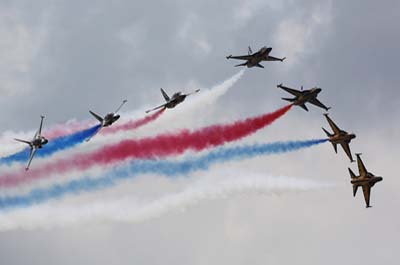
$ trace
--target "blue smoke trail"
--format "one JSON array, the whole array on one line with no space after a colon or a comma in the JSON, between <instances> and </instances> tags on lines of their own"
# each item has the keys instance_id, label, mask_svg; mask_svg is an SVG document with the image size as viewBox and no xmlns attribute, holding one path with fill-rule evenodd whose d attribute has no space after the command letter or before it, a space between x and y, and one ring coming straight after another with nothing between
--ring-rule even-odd
<instances>
[{"instance_id":1,"label":"blue smoke trail","mask_svg":"<svg viewBox=\"0 0 400 265\"><path fill-rule=\"evenodd\" d=\"M117 181L128 179L140 174L151 173L156 173L165 175L170 177L173 176L186 174L196 170L205 170L215 163L233 160L241 160L246 158L250 158L262 155L276 154L294 151L323 143L328 139L320 139L318 140L280 142L266 144L258 144L247 146L224 148L219 149L198 157L186 159L182 161L154 160L143 160L135 161L122 168L112 170L96 178L86 177L61 184L56 184L48 188L35 189L25 195L0 197L0 209L7 209L15 207L26 207L33 204L41 203L51 199L60 198L67 194L78 194L84 191L90 191L108 187L115 185Z\"/></svg>"},{"instance_id":2,"label":"blue smoke trail","mask_svg":"<svg viewBox=\"0 0 400 265\"><path fill-rule=\"evenodd\" d=\"M90 128L80 131L76 132L72 134L59 137L49 141L43 148L36 151L35 157L44 157L49 156L59 151L71 148L82 142L94 134L100 127L100 125L97 125ZM0 164L9 164L13 162L26 162L29 157L29 148L25 148L25 149L21 151L6 157L0 158Z\"/></svg>"}]
</instances>

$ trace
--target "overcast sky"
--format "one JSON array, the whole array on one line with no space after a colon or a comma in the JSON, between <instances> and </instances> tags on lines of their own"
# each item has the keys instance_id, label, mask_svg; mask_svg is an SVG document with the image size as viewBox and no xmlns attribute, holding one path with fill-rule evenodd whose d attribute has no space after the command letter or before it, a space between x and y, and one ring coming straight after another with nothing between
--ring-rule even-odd
<instances>
[{"instance_id":1,"label":"overcast sky","mask_svg":"<svg viewBox=\"0 0 400 265\"><path fill-rule=\"evenodd\" d=\"M249 44L255 51L263 46L273 47L272 56L288 58L283 62L264 63L266 69L248 69L240 80L207 111L199 110L189 118L180 118L179 109L173 110L181 127L191 127L230 121L274 110L284 104L280 98L287 95L275 87L279 82L295 88L321 86L320 100L332 107L331 116L343 129L358 134L351 146L353 152L362 152L367 169L385 178L372 189L371 203L374 207L366 211L361 192L353 199L347 167L357 168L355 164L350 165L341 149L336 156L331 145L325 144L303 151L277 156L259 158L216 166L209 172L198 173L183 180L163 180L163 176L148 176L126 183L127 187L97 192L96 199L113 192L113 196L141 194L164 195L187 188L198 179L229 169L237 174L255 174L269 176L285 176L334 183L335 187L323 190L285 193L275 196L255 193L201 201L181 211L175 211L151 220L135 223L112 223L58 227L49 229L17 230L0 233L0 264L309 264L398 264L400 217L399 177L397 173L400 95L399 90L400 32L398 26L400 1L268 1L264 0L220 1L54 1L42 0L34 1L0 0L0 111L0 132L36 129L41 113L46 115L46 125L63 122L73 118L81 120L90 118L87 110L93 109L103 114L116 108L122 99L127 98L126 111L141 109L161 103L160 86L171 92L199 87L208 88L223 81L240 71L224 56L246 54ZM311 107L309 114L296 107L275 124L245 141L250 142L263 142L317 138L324 136L320 126L328 127L321 110ZM161 131L168 128L168 122L148 127Z\"/></svg>"}]
</instances>

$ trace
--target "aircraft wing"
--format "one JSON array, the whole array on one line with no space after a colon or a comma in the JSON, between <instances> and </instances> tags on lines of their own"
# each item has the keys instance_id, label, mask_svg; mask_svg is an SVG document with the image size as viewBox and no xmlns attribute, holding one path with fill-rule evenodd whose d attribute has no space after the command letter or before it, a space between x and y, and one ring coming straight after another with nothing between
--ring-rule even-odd
<instances>
[{"instance_id":1,"label":"aircraft wing","mask_svg":"<svg viewBox=\"0 0 400 265\"><path fill-rule=\"evenodd\" d=\"M269 56L267 56L262 60L265 61L282 61L286 59L286 57L282 58L279 58L271 56L267 55Z\"/></svg>"},{"instance_id":2,"label":"aircraft wing","mask_svg":"<svg viewBox=\"0 0 400 265\"><path fill-rule=\"evenodd\" d=\"M350 148L348 143L341 143L341 145L343 149L349 158L352 162L354 161L351 153Z\"/></svg>"},{"instance_id":3,"label":"aircraft wing","mask_svg":"<svg viewBox=\"0 0 400 265\"><path fill-rule=\"evenodd\" d=\"M315 98L308 101L308 102L312 104L317 106L326 110L329 110L329 108L327 107L318 100L318 99Z\"/></svg>"},{"instance_id":4,"label":"aircraft wing","mask_svg":"<svg viewBox=\"0 0 400 265\"><path fill-rule=\"evenodd\" d=\"M325 116L330 126L334 133L335 134L339 134L341 130L338 127L330 118L327 113L326 115L325 113Z\"/></svg>"},{"instance_id":5,"label":"aircraft wing","mask_svg":"<svg viewBox=\"0 0 400 265\"><path fill-rule=\"evenodd\" d=\"M366 183L367 184L362 185L363 192L366 205L367 208L370 207L370 195L371 189L370 185Z\"/></svg>"},{"instance_id":6,"label":"aircraft wing","mask_svg":"<svg viewBox=\"0 0 400 265\"><path fill-rule=\"evenodd\" d=\"M34 156L36 152L36 148L31 148L30 150L30 154L28 163L25 169L28 170Z\"/></svg>"},{"instance_id":7,"label":"aircraft wing","mask_svg":"<svg viewBox=\"0 0 400 265\"><path fill-rule=\"evenodd\" d=\"M283 84L279 84L277 87L282 89L291 94L297 97L303 94L302 93L302 92L298 90L293 89L282 85Z\"/></svg>"},{"instance_id":8,"label":"aircraft wing","mask_svg":"<svg viewBox=\"0 0 400 265\"><path fill-rule=\"evenodd\" d=\"M35 136L35 139L37 135L41 135L43 124L43 122L44 116L41 116L41 120L40 125L38 131Z\"/></svg>"},{"instance_id":9,"label":"aircraft wing","mask_svg":"<svg viewBox=\"0 0 400 265\"><path fill-rule=\"evenodd\" d=\"M360 176L365 176L367 174L367 170L360 157L360 154L357 154L357 162Z\"/></svg>"},{"instance_id":10,"label":"aircraft wing","mask_svg":"<svg viewBox=\"0 0 400 265\"><path fill-rule=\"evenodd\" d=\"M228 59L232 59L245 60L249 60L254 57L251 55L235 56L231 56L231 55L226 58Z\"/></svg>"},{"instance_id":11,"label":"aircraft wing","mask_svg":"<svg viewBox=\"0 0 400 265\"><path fill-rule=\"evenodd\" d=\"M167 104L163 104L161 105L156 107L152 109L146 111L144 112L148 113L155 110L163 108L165 108Z\"/></svg>"}]
</instances>

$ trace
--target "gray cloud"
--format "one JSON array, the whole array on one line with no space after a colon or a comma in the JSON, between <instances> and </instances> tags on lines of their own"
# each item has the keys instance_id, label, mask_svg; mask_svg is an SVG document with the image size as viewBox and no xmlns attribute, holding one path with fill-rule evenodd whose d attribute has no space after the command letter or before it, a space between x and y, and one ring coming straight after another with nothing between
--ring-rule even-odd
<instances>
[{"instance_id":1,"label":"gray cloud","mask_svg":"<svg viewBox=\"0 0 400 265\"><path fill-rule=\"evenodd\" d=\"M131 111L160 101L159 87L164 87L170 91L183 89L186 84L199 84L203 87L209 87L236 73L233 63L224 59L227 54L245 53L248 45L256 49L263 45L272 45L277 56L288 56L287 62L266 64L266 69L249 69L240 81L203 116L211 123L228 121L272 110L284 104L279 98L285 95L275 87L279 83L299 87L322 86L321 100L332 106L331 115L343 128L357 133L352 150L362 152L368 169L384 177L384 181L375 187L372 196L374 208L365 211L360 193L353 199L347 171L348 161L341 151L336 155L328 144L298 153L221 165L271 174L333 181L340 186L329 191L300 194L288 194L272 197L255 194L199 203L195 207L140 224L108 224L35 231L16 231L1 233L0 264L123 264L129 263L150 264L263 264L267 263L292 264L397 264L398 225L400 220L396 211L400 197L396 188L400 183L395 173L399 130L398 122L399 113L398 70L400 38L398 28L399 3L395 1L301 1L253 1L149 1L145 2L115 1L80 2L76 1L11 1L0 4L0 51L1 131L35 129L40 113L47 114L47 124L74 118L87 119L89 107L103 113L115 107L122 98L128 97ZM326 126L320 111L314 108L308 113L296 108L271 127L246 140L250 142L323 137L321 126ZM153 177L131 181L114 192L118 194L142 194L146 191L158 195L181 190L184 180L154 182ZM106 196L113 191L94 193L93 198ZM201 173L192 177L201 178Z\"/></svg>"}]
</instances>

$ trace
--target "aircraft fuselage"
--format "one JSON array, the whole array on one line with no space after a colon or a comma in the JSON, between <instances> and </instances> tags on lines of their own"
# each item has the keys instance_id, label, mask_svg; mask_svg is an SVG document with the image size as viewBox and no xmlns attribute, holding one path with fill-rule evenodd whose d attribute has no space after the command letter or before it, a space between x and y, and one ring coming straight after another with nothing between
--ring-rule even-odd
<instances>
[{"instance_id":1,"label":"aircraft fuselage","mask_svg":"<svg viewBox=\"0 0 400 265\"><path fill-rule=\"evenodd\" d=\"M341 134L334 135L329 137L329 141L336 144L346 143L350 143L352 139L354 139L356 137L355 134L350 134L344 131L343 131L339 133Z\"/></svg>"},{"instance_id":2,"label":"aircraft fuselage","mask_svg":"<svg viewBox=\"0 0 400 265\"><path fill-rule=\"evenodd\" d=\"M370 187L372 187L378 182L382 181L383 179L382 177L378 177L373 175L374 174L368 173L366 177L364 177L352 178L351 183L351 184L356 185L362 185L367 183Z\"/></svg>"},{"instance_id":3,"label":"aircraft fuselage","mask_svg":"<svg viewBox=\"0 0 400 265\"><path fill-rule=\"evenodd\" d=\"M319 88L314 88L303 92L293 103L293 105L302 105L308 102L313 99L316 99L318 95L321 91L321 89Z\"/></svg>"},{"instance_id":4,"label":"aircraft fuselage","mask_svg":"<svg viewBox=\"0 0 400 265\"><path fill-rule=\"evenodd\" d=\"M120 118L120 115L118 114L110 113L105 116L102 126L105 127L107 127L111 125L115 122Z\"/></svg>"},{"instance_id":5,"label":"aircraft fuselage","mask_svg":"<svg viewBox=\"0 0 400 265\"><path fill-rule=\"evenodd\" d=\"M251 58L247 61L246 65L249 69L250 68L257 66L262 61L267 59L268 55L272 49L272 48L263 47L257 52L253 54Z\"/></svg>"},{"instance_id":6,"label":"aircraft fuselage","mask_svg":"<svg viewBox=\"0 0 400 265\"><path fill-rule=\"evenodd\" d=\"M31 146L37 148L42 148L42 146L48 143L48 141L45 137L41 136L39 137L38 137L31 142Z\"/></svg>"},{"instance_id":7,"label":"aircraft fuselage","mask_svg":"<svg viewBox=\"0 0 400 265\"><path fill-rule=\"evenodd\" d=\"M177 94L179 95L174 95L170 101L166 103L165 107L168 108L173 108L184 101L187 95L181 94Z\"/></svg>"}]
</instances>

